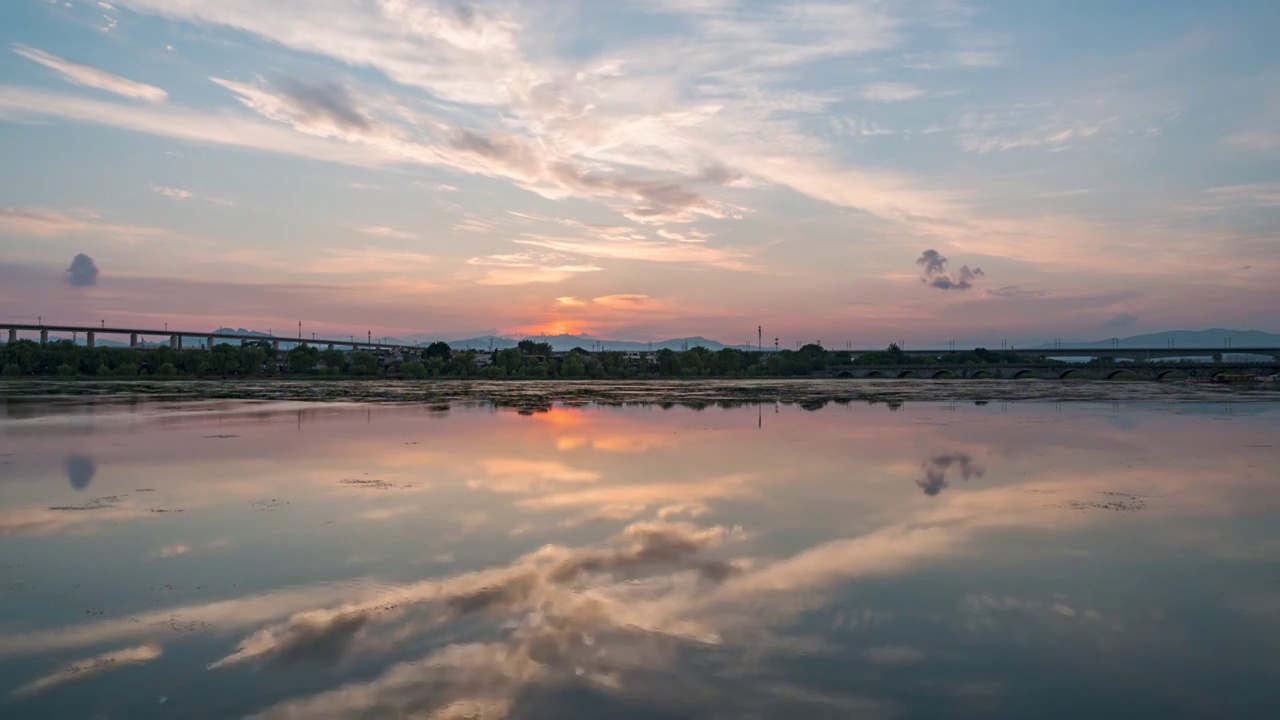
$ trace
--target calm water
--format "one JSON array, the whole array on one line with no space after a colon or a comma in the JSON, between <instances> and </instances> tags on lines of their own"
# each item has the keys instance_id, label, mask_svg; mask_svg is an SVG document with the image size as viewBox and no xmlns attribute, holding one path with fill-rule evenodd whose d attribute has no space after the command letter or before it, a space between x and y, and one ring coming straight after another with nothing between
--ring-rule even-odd
<instances>
[{"instance_id":1,"label":"calm water","mask_svg":"<svg viewBox=\"0 0 1280 720\"><path fill-rule=\"evenodd\" d=\"M712 406L586 405L523 413L474 403L419 405L154 400L125 404L77 402L0 409L0 718L482 718L1277 717L1280 683L1280 403L935 402Z\"/></svg>"}]
</instances>

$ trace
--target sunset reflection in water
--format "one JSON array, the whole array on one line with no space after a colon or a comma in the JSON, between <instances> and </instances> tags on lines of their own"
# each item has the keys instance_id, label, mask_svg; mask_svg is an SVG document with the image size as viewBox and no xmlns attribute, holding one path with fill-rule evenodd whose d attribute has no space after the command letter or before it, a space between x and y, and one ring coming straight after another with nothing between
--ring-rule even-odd
<instances>
[{"instance_id":1,"label":"sunset reflection in water","mask_svg":"<svg viewBox=\"0 0 1280 720\"><path fill-rule=\"evenodd\" d=\"M56 414L0 420L0 714L6 717L520 718L563 717L1074 717L1091 714L1260 717L1276 705L1280 650L1278 405L969 403L682 406L557 406L532 414L483 405L419 406L158 401L131 406L71 406Z\"/></svg>"}]
</instances>

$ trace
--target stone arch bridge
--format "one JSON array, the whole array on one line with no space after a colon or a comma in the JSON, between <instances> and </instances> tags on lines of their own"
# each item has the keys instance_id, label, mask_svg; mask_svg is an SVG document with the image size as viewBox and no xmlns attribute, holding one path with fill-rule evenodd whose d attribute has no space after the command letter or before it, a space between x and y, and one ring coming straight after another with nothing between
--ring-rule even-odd
<instances>
[{"instance_id":1,"label":"stone arch bridge","mask_svg":"<svg viewBox=\"0 0 1280 720\"><path fill-rule=\"evenodd\" d=\"M1163 381L1186 378L1208 380L1221 375L1268 375L1280 372L1280 365L1259 363L1209 363L1187 364L1151 363L1124 363L1105 365L1020 364L996 365L955 365L939 364L880 366L841 366L829 368L822 375L837 378L877 379L1033 379L1055 380L1078 379L1100 380L1133 379Z\"/></svg>"}]
</instances>

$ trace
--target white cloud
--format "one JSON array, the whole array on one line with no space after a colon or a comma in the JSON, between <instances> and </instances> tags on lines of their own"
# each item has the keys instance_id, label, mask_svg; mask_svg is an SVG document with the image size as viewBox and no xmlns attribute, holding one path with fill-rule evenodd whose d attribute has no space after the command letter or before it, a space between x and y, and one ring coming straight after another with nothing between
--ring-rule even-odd
<instances>
[{"instance_id":1,"label":"white cloud","mask_svg":"<svg viewBox=\"0 0 1280 720\"><path fill-rule=\"evenodd\" d=\"M422 253L375 248L347 249L322 251L316 259L304 265L306 272L347 274L358 273L385 275L410 274L418 272L425 266L432 264L435 260L432 256ZM418 289L425 289L426 285L420 285Z\"/></svg>"},{"instance_id":2,"label":"white cloud","mask_svg":"<svg viewBox=\"0 0 1280 720\"><path fill-rule=\"evenodd\" d=\"M512 253L469 258L468 265L487 268L485 274L475 281L480 285L517 285L561 282L582 273L598 272L603 268L588 264L570 264L561 256L553 254L527 253Z\"/></svg>"},{"instance_id":3,"label":"white cloud","mask_svg":"<svg viewBox=\"0 0 1280 720\"><path fill-rule=\"evenodd\" d=\"M1211 187L1206 192L1215 196L1224 201L1232 201L1262 207L1280 207L1280 183L1256 183L1250 184Z\"/></svg>"},{"instance_id":4,"label":"white cloud","mask_svg":"<svg viewBox=\"0 0 1280 720\"><path fill-rule=\"evenodd\" d=\"M631 260L666 263L680 263L701 264L736 271L751 271L755 269L747 255L739 251L712 247L701 244L681 242L663 242L641 239L607 239L561 238L531 235L514 240L516 243L541 247L563 253L603 259Z\"/></svg>"},{"instance_id":5,"label":"white cloud","mask_svg":"<svg viewBox=\"0 0 1280 720\"><path fill-rule=\"evenodd\" d=\"M916 86L905 83L882 82L868 85L863 88L860 94L864 99L876 102L899 102L918 98L924 95L924 91Z\"/></svg>"},{"instance_id":6,"label":"white cloud","mask_svg":"<svg viewBox=\"0 0 1280 720\"><path fill-rule=\"evenodd\" d=\"M75 680L80 680L128 665L144 663L158 658L162 655L161 646L154 644L116 650L92 657L74 661L51 673L36 679L14 690L12 694L18 696L35 694Z\"/></svg>"},{"instance_id":7,"label":"white cloud","mask_svg":"<svg viewBox=\"0 0 1280 720\"><path fill-rule=\"evenodd\" d=\"M153 557L164 558L169 558L184 555L190 552L190 548L183 544L175 544L163 547L153 553Z\"/></svg>"},{"instance_id":8,"label":"white cloud","mask_svg":"<svg viewBox=\"0 0 1280 720\"><path fill-rule=\"evenodd\" d=\"M417 239L418 236L413 233L396 229L388 226L376 225L368 225L356 229L359 232L368 235L409 240L410 239Z\"/></svg>"},{"instance_id":9,"label":"white cloud","mask_svg":"<svg viewBox=\"0 0 1280 720\"><path fill-rule=\"evenodd\" d=\"M8 85L0 85L0 108L9 110L17 117L59 117L195 142L231 146L361 166L387 165L394 161L384 155L373 155L359 147L320 139L297 133L280 126L220 113L207 113L188 108L165 106L145 108Z\"/></svg>"},{"instance_id":10,"label":"white cloud","mask_svg":"<svg viewBox=\"0 0 1280 720\"><path fill-rule=\"evenodd\" d=\"M166 99L167 93L160 88L126 79L89 66L75 63L34 48L23 45L14 45L12 49L15 53L32 61L54 70L73 83L102 90L133 99L138 99L153 103L159 103Z\"/></svg>"},{"instance_id":11,"label":"white cloud","mask_svg":"<svg viewBox=\"0 0 1280 720\"><path fill-rule=\"evenodd\" d=\"M1280 132L1263 129L1257 129L1235 133L1224 138L1223 143L1227 145L1249 150L1269 151L1280 148Z\"/></svg>"},{"instance_id":12,"label":"white cloud","mask_svg":"<svg viewBox=\"0 0 1280 720\"><path fill-rule=\"evenodd\" d=\"M251 0L191 0L177 5L159 0L124 0L126 7L187 22L228 26L300 51L323 54L357 67L374 67L402 86L421 89L459 109L436 108L434 116L414 115L413 132L385 120L343 129L302 117L280 93L233 81L219 81L250 107L300 130L367 146L386 157L505 179L553 200L572 197L599 200L635 222L657 224L736 216L738 210L711 196L719 189L781 184L825 201L881 213L884 205L860 200L893 193L902 204L926 194L902 191L912 178L837 167L813 181L799 181L790 161L809 167L830 161L830 147L805 131L795 116L822 111L836 96L791 88L808 63L890 49L902 42L903 19L882 5L814 3L731 11L713 3L680 8L643 6L645 10L683 14L693 26L697 43L671 37L643 38L613 46L608 55L582 63L561 57L542 25L546 17L519 5L473 8L463 17L451 9L392 0L376 5L326 6L321 12L297 2L258 3ZM766 145L774 156L743 169L739 162ZM876 95L900 100L909 87ZM937 206L907 208L913 215L930 214ZM849 187L841 173L858 176L860 187ZM411 141L424 133L435 138L430 142Z\"/></svg>"},{"instance_id":13,"label":"white cloud","mask_svg":"<svg viewBox=\"0 0 1280 720\"><path fill-rule=\"evenodd\" d=\"M160 228L103 222L94 214L82 212L71 214L40 208L2 208L0 212L0 229L17 235L39 237L76 236L104 236L129 241L156 238L166 233Z\"/></svg>"},{"instance_id":14,"label":"white cloud","mask_svg":"<svg viewBox=\"0 0 1280 720\"><path fill-rule=\"evenodd\" d=\"M193 197L193 193L186 190L165 186L151 185L150 188L155 193L179 200L186 200Z\"/></svg>"}]
</instances>

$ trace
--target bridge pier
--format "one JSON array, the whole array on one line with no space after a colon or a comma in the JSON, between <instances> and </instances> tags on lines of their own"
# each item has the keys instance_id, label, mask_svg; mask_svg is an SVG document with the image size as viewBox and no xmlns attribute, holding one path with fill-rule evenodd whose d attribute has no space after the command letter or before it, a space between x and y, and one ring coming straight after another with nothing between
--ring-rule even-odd
<instances>
[{"instance_id":1,"label":"bridge pier","mask_svg":"<svg viewBox=\"0 0 1280 720\"><path fill-rule=\"evenodd\" d=\"M40 343L43 345L48 343L48 330L40 330Z\"/></svg>"},{"instance_id":2,"label":"bridge pier","mask_svg":"<svg viewBox=\"0 0 1280 720\"><path fill-rule=\"evenodd\" d=\"M88 348L94 348L96 345L96 333L92 331L86 332L86 340Z\"/></svg>"},{"instance_id":3,"label":"bridge pier","mask_svg":"<svg viewBox=\"0 0 1280 720\"><path fill-rule=\"evenodd\" d=\"M272 341L272 346L274 351L278 352L280 348L280 343L277 339Z\"/></svg>"},{"instance_id":4,"label":"bridge pier","mask_svg":"<svg viewBox=\"0 0 1280 720\"><path fill-rule=\"evenodd\" d=\"M180 339L178 335L170 335L170 347L174 349L180 349Z\"/></svg>"},{"instance_id":5,"label":"bridge pier","mask_svg":"<svg viewBox=\"0 0 1280 720\"><path fill-rule=\"evenodd\" d=\"M1213 362L1216 364L1221 364L1223 361L1223 357L1222 353L1215 353L1213 356Z\"/></svg>"},{"instance_id":6,"label":"bridge pier","mask_svg":"<svg viewBox=\"0 0 1280 720\"><path fill-rule=\"evenodd\" d=\"M245 347L249 341L245 338L241 338L240 341L240 345L241 347Z\"/></svg>"},{"instance_id":7,"label":"bridge pier","mask_svg":"<svg viewBox=\"0 0 1280 720\"><path fill-rule=\"evenodd\" d=\"M138 333L130 333L130 348L137 348L138 344Z\"/></svg>"},{"instance_id":8,"label":"bridge pier","mask_svg":"<svg viewBox=\"0 0 1280 720\"><path fill-rule=\"evenodd\" d=\"M17 330L11 327L8 331L8 343L12 344L17 342Z\"/></svg>"},{"instance_id":9,"label":"bridge pier","mask_svg":"<svg viewBox=\"0 0 1280 720\"><path fill-rule=\"evenodd\" d=\"M329 343L327 347L327 350L331 351L334 350L334 344L330 343Z\"/></svg>"},{"instance_id":10,"label":"bridge pier","mask_svg":"<svg viewBox=\"0 0 1280 720\"><path fill-rule=\"evenodd\" d=\"M211 336L207 338L206 349L212 351L214 347L215 341L214 337Z\"/></svg>"}]
</instances>

